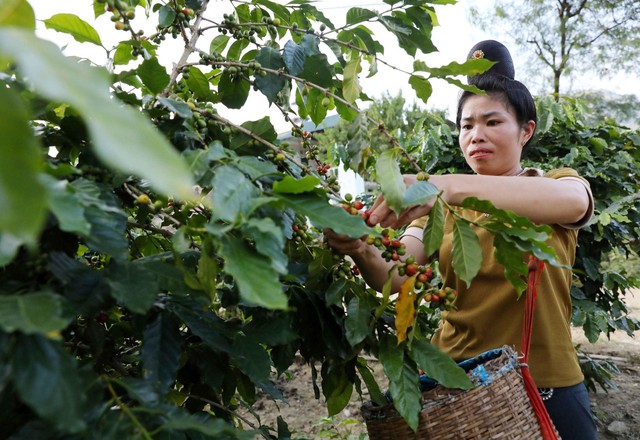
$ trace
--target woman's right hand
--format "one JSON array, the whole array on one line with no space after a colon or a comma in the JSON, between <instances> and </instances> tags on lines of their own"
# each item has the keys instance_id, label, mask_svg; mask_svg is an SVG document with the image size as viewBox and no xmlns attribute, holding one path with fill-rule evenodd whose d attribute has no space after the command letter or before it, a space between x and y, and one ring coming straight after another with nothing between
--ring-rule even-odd
<instances>
[{"instance_id":1,"label":"woman's right hand","mask_svg":"<svg viewBox=\"0 0 640 440\"><path fill-rule=\"evenodd\" d=\"M342 254L353 256L359 255L364 253L368 245L366 242L367 235L360 238L352 238L346 235L338 234L334 231L330 229L324 229L323 232L327 240L328 245L336 251Z\"/></svg>"}]
</instances>

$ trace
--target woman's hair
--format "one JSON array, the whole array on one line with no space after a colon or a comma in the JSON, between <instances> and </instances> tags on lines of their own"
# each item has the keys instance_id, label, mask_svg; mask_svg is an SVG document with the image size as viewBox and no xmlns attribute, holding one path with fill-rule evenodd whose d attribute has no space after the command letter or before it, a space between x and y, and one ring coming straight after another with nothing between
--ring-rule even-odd
<instances>
[{"instance_id":1,"label":"woman's hair","mask_svg":"<svg viewBox=\"0 0 640 440\"><path fill-rule=\"evenodd\" d=\"M468 59L487 59L497 62L491 68L483 73L468 78L468 83L475 86L484 91L493 98L501 101L515 112L516 119L521 126L526 125L528 121L532 120L537 123L537 114L534 99L525 85L514 79L515 72L511 56L507 48L499 42L492 40L488 40L477 43L468 54ZM456 123L457 128L460 129L462 109L468 98L477 94L469 91L463 91L458 100Z\"/></svg>"}]
</instances>

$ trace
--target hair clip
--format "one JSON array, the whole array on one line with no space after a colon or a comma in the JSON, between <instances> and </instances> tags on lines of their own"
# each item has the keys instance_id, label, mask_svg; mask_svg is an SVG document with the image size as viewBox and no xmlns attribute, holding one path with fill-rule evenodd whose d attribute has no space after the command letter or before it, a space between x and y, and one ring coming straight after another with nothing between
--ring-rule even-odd
<instances>
[{"instance_id":1,"label":"hair clip","mask_svg":"<svg viewBox=\"0 0 640 440\"><path fill-rule=\"evenodd\" d=\"M474 51L471 57L471 59L483 59L485 54L484 53L482 50L478 50Z\"/></svg>"}]
</instances>

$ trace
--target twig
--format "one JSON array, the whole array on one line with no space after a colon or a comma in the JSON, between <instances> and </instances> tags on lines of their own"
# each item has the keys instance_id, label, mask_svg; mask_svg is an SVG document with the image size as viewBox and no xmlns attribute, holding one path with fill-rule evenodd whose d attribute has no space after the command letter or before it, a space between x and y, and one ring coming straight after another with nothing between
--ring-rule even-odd
<instances>
[{"instance_id":1,"label":"twig","mask_svg":"<svg viewBox=\"0 0 640 440\"><path fill-rule=\"evenodd\" d=\"M152 436L134 415L119 397L115 391L110 381L107 378L107 386L110 393L118 406L123 412L124 414L128 416L133 423L139 430L141 434L144 439L152 440Z\"/></svg>"},{"instance_id":2,"label":"twig","mask_svg":"<svg viewBox=\"0 0 640 440\"><path fill-rule=\"evenodd\" d=\"M175 64L170 77L170 81L160 95L166 97L175 83L182 68L181 66L185 64L190 55L196 50L196 44L201 34L199 28L202 21L202 13L206 10L209 0L202 0L199 11L196 16L193 23L190 28L192 33L190 39L186 45L180 58L177 64Z\"/></svg>"},{"instance_id":3,"label":"twig","mask_svg":"<svg viewBox=\"0 0 640 440\"><path fill-rule=\"evenodd\" d=\"M141 195L145 193L129 184L125 183L124 188L127 193L135 199ZM172 216L163 211L157 213L164 218L165 218L172 222L177 227L181 226L180 222Z\"/></svg>"}]
</instances>

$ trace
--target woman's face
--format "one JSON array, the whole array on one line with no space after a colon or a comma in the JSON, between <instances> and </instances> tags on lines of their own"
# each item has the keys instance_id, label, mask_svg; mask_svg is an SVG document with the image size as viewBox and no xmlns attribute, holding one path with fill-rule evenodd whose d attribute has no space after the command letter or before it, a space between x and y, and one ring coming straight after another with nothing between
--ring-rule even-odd
<instances>
[{"instance_id":1,"label":"woman's face","mask_svg":"<svg viewBox=\"0 0 640 440\"><path fill-rule=\"evenodd\" d=\"M535 122L530 120L523 128L518 122L512 109L499 99L490 95L475 95L468 98L464 103L461 114L459 143L466 161L477 174L504 176L515 175L520 169L520 159L523 146L533 133Z\"/></svg>"}]
</instances>

